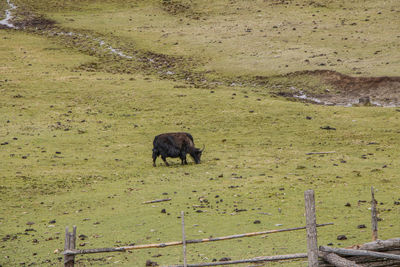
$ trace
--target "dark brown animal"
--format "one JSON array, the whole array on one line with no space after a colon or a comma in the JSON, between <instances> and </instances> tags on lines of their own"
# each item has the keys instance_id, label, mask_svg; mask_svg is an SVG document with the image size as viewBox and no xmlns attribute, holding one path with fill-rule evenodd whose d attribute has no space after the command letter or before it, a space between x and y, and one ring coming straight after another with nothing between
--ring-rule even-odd
<instances>
[{"instance_id":1,"label":"dark brown animal","mask_svg":"<svg viewBox=\"0 0 400 267\"><path fill-rule=\"evenodd\" d=\"M201 150L195 147L192 135L188 133L182 132L175 133L166 133L158 135L154 138L153 145L153 152L152 156L153 160L153 166L156 167L156 161L157 157L161 155L162 160L164 161L167 166L170 166L166 160L167 157L175 158L180 157L182 165L187 164L186 155L189 154L193 159L196 164L200 163L201 156L204 148Z\"/></svg>"}]
</instances>

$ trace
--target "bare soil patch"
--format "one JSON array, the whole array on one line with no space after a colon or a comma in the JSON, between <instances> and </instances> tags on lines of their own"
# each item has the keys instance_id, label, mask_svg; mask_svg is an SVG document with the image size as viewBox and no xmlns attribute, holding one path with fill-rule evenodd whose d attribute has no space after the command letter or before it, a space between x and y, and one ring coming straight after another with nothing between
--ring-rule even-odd
<instances>
[{"instance_id":1,"label":"bare soil patch","mask_svg":"<svg viewBox=\"0 0 400 267\"><path fill-rule=\"evenodd\" d=\"M162 2L162 6L164 10L173 15L181 14L186 12L190 10L191 8L191 7L188 3L184 3L180 1L164 0Z\"/></svg>"},{"instance_id":2,"label":"bare soil patch","mask_svg":"<svg viewBox=\"0 0 400 267\"><path fill-rule=\"evenodd\" d=\"M316 70L314 71L303 71L287 74L290 78L291 76L312 75L320 78L322 82L334 88L334 90L329 90L322 94L314 94L309 91L308 96L319 100L324 103L339 105L368 104L386 106L400 106L400 77L389 77L385 76L381 77L354 77L342 74L338 72L329 70Z\"/></svg>"},{"instance_id":3,"label":"bare soil patch","mask_svg":"<svg viewBox=\"0 0 400 267\"><path fill-rule=\"evenodd\" d=\"M198 20L200 18L200 14L198 12L194 12L192 6L193 3L187 1L171 0L163 0L161 4L162 4L162 9L170 14L175 16L180 15L184 15L189 18Z\"/></svg>"},{"instance_id":4,"label":"bare soil patch","mask_svg":"<svg viewBox=\"0 0 400 267\"><path fill-rule=\"evenodd\" d=\"M51 27L53 27L56 23L55 21L44 17L43 15L38 15L28 11L24 11L22 10L18 12L17 18L13 21L14 25L18 28L34 28L42 30Z\"/></svg>"}]
</instances>

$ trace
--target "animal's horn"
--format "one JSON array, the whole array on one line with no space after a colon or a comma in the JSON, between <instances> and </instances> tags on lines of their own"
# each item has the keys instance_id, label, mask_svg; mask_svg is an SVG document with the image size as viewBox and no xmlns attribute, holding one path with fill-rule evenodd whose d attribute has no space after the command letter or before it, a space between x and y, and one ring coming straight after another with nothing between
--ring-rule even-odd
<instances>
[{"instance_id":1,"label":"animal's horn","mask_svg":"<svg viewBox=\"0 0 400 267\"><path fill-rule=\"evenodd\" d=\"M201 152L203 152L205 148L205 145L203 143L203 149L202 147Z\"/></svg>"}]
</instances>

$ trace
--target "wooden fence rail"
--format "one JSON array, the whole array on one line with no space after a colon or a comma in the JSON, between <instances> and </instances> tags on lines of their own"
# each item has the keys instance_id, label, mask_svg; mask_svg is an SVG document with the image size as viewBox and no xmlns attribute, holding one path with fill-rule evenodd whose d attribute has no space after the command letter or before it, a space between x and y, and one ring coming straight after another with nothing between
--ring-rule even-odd
<instances>
[{"instance_id":1,"label":"wooden fence rail","mask_svg":"<svg viewBox=\"0 0 400 267\"><path fill-rule=\"evenodd\" d=\"M334 266L341 267L362 267L353 261L343 258L334 253L322 252L320 252L319 255L322 258L327 262L334 265Z\"/></svg>"},{"instance_id":2,"label":"wooden fence rail","mask_svg":"<svg viewBox=\"0 0 400 267\"><path fill-rule=\"evenodd\" d=\"M379 258L389 259L400 260L400 255L391 254L387 253L377 252L364 250L354 249L333 248L324 246L320 246L320 251L326 252L330 252L341 255L356 256L369 256Z\"/></svg>"},{"instance_id":3,"label":"wooden fence rail","mask_svg":"<svg viewBox=\"0 0 400 267\"><path fill-rule=\"evenodd\" d=\"M211 262L210 263L188 264L187 267L196 267L213 266L228 265L246 263L250 263L269 262L276 261L289 260L305 258L307 258L307 254L305 253L298 253L296 254L281 255L273 256L263 256L251 259L238 260L234 261ZM182 265L168 265L166 266L161 266L164 267L185 267Z\"/></svg>"},{"instance_id":4,"label":"wooden fence rail","mask_svg":"<svg viewBox=\"0 0 400 267\"><path fill-rule=\"evenodd\" d=\"M63 254L66 255L89 254L97 253L112 252L122 252L130 250L142 249L157 248L163 248L171 246L183 245L183 241L174 241L172 242L162 243L139 245L127 246L121 247L109 248L87 249L83 250L69 249L64 251ZM271 234L291 231L302 230L306 229L306 227L297 227L293 228L281 229L273 230L269 230L265 231L248 233L218 237L212 238L198 239L186 240L186 244L190 244L210 242L227 240L239 238L250 237L254 236ZM326 223L324 224L319 224L315 227L321 227L331 225L334 223Z\"/></svg>"}]
</instances>

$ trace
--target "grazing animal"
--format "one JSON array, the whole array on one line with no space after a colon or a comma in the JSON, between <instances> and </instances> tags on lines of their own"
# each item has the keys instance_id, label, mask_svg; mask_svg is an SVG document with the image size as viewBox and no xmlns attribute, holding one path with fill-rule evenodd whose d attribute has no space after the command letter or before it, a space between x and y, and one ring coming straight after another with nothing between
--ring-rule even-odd
<instances>
[{"instance_id":1,"label":"grazing animal","mask_svg":"<svg viewBox=\"0 0 400 267\"><path fill-rule=\"evenodd\" d=\"M175 158L180 157L182 165L187 164L186 155L190 154L196 164L199 164L204 147L201 150L195 147L192 135L188 133L182 132L175 133L166 133L158 135L154 138L153 145L153 152L152 156L153 160L153 166L156 167L156 161L157 157L161 155L162 160L164 161L167 166L170 166L166 160L167 157Z\"/></svg>"}]
</instances>

